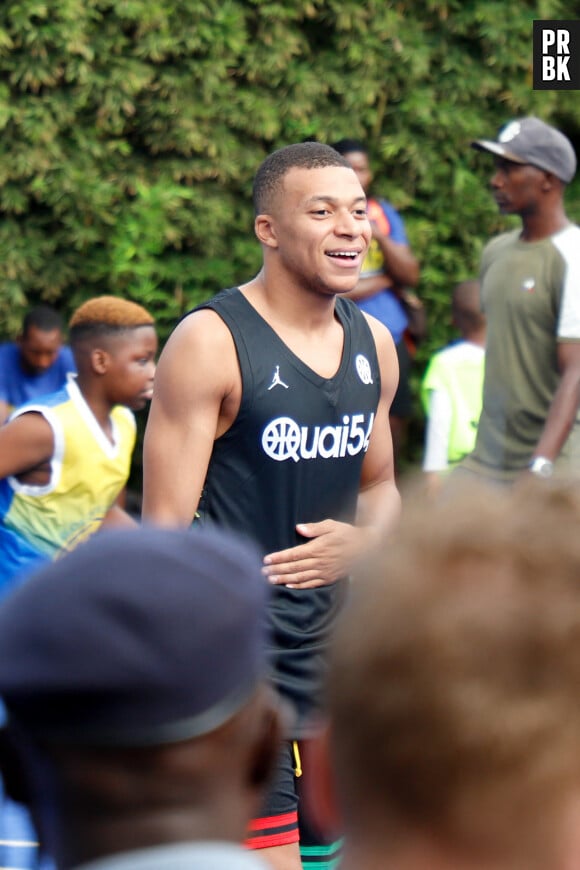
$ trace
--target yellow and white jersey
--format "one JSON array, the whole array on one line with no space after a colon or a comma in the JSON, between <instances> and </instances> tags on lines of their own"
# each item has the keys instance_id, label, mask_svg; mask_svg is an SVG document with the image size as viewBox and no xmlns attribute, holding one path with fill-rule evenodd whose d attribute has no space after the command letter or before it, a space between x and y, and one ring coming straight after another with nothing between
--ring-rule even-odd
<instances>
[{"instance_id":1,"label":"yellow and white jersey","mask_svg":"<svg viewBox=\"0 0 580 870\"><path fill-rule=\"evenodd\" d=\"M50 464L50 480L45 486L24 485L12 476L0 481L0 599L30 568L70 550L95 532L126 483L136 436L135 420L131 410L122 406L115 406L110 415L113 439L112 443L106 436L80 392L74 379L70 379L62 390L26 404L12 414L12 419L27 412L39 412L51 426L54 439L54 449Z\"/></svg>"}]
</instances>

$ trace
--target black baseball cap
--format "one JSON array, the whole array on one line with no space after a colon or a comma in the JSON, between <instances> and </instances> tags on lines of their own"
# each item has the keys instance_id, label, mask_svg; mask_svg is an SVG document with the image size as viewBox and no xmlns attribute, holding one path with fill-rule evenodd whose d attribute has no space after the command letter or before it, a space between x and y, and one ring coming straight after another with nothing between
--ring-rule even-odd
<instances>
[{"instance_id":1,"label":"black baseball cap","mask_svg":"<svg viewBox=\"0 0 580 870\"><path fill-rule=\"evenodd\" d=\"M70 553L29 578L0 606L0 693L10 719L36 737L47 741L99 746L139 746L163 744L199 736L218 728L242 708L267 674L265 615L269 585L261 573L261 560L250 543L215 529L182 531L145 527L132 530L102 531Z\"/></svg>"}]
</instances>

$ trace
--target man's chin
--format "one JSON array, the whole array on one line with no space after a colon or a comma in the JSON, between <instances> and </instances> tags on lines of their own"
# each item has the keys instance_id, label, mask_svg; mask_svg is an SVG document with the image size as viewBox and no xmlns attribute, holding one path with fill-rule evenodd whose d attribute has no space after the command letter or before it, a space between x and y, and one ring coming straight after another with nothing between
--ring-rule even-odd
<instances>
[{"instance_id":1,"label":"man's chin","mask_svg":"<svg viewBox=\"0 0 580 870\"><path fill-rule=\"evenodd\" d=\"M341 282L332 283L329 288L330 292L336 295L344 295L354 291L356 287L358 282L358 277L356 280L340 281Z\"/></svg>"}]
</instances>

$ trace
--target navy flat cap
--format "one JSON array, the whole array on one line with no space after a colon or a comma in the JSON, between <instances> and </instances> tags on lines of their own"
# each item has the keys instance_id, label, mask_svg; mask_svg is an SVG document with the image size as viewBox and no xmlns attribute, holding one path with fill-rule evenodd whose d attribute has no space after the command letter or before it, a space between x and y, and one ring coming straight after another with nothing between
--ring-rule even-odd
<instances>
[{"instance_id":1,"label":"navy flat cap","mask_svg":"<svg viewBox=\"0 0 580 870\"><path fill-rule=\"evenodd\" d=\"M104 531L26 581L0 606L0 692L10 717L36 737L52 741L94 745L141 746L178 741L208 733L225 722L244 705L267 672L265 614L269 585L261 574L261 561L251 545L218 530L182 531L144 527L136 530Z\"/></svg>"}]
</instances>

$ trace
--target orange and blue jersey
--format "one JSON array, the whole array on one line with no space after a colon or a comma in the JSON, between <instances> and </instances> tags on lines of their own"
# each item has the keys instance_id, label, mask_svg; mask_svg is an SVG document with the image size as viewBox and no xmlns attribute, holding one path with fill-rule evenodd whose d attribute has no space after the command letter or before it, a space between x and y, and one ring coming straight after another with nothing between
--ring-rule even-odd
<instances>
[{"instance_id":1,"label":"orange and blue jersey","mask_svg":"<svg viewBox=\"0 0 580 870\"><path fill-rule=\"evenodd\" d=\"M373 316L388 327L396 344L400 341L408 324L408 317L401 302L387 285L384 290L362 300L357 300L357 304L361 310ZM376 224L381 233L399 244L408 244L407 236L402 219L394 207L384 199L369 198L367 206L368 217L371 222ZM373 238L371 242L362 266L360 277L366 278L384 274L385 260L377 240Z\"/></svg>"}]
</instances>

